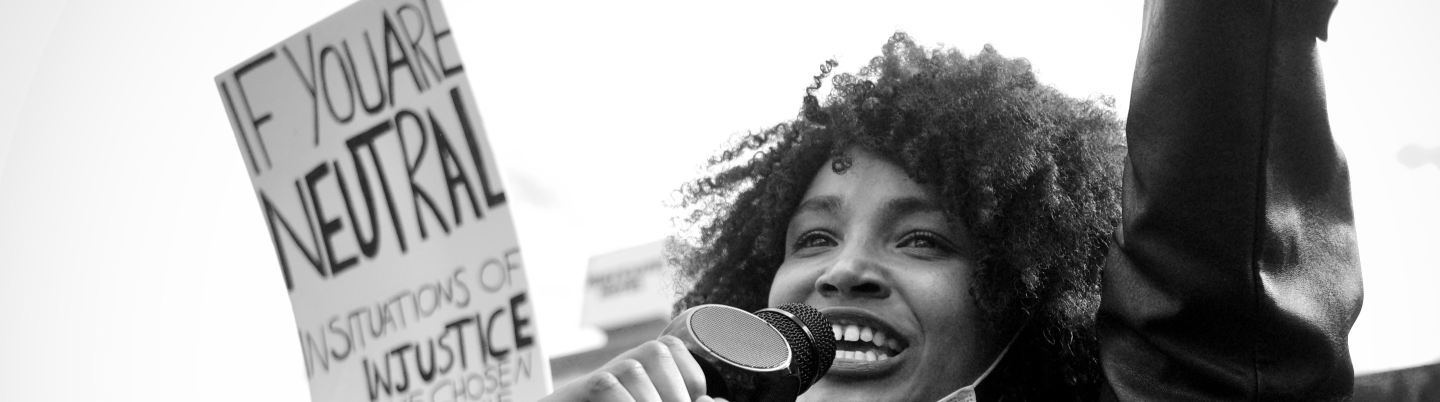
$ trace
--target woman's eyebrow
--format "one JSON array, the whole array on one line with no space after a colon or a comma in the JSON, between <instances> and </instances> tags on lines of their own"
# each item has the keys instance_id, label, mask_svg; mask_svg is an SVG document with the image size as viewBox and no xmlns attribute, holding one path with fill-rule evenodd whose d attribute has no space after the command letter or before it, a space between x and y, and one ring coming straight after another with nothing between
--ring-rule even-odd
<instances>
[{"instance_id":1,"label":"woman's eyebrow","mask_svg":"<svg viewBox=\"0 0 1440 402\"><path fill-rule=\"evenodd\" d=\"M797 215L808 212L814 212L835 215L842 209L843 201L837 196L830 195L828 196L819 196L808 198L802 201L795 213Z\"/></svg>"},{"instance_id":2,"label":"woman's eyebrow","mask_svg":"<svg viewBox=\"0 0 1440 402\"><path fill-rule=\"evenodd\" d=\"M886 216L893 217L897 217L920 213L937 212L943 212L940 206L928 199L924 198L909 196L890 199L883 206L881 211Z\"/></svg>"}]
</instances>

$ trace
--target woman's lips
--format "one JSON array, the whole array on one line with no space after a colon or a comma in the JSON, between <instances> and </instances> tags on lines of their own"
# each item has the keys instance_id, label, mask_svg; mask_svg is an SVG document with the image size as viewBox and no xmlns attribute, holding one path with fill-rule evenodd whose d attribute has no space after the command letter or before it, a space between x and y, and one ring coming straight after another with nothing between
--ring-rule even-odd
<instances>
[{"instance_id":1,"label":"woman's lips","mask_svg":"<svg viewBox=\"0 0 1440 402\"><path fill-rule=\"evenodd\" d=\"M853 308L829 308L823 310L832 323L832 332L836 340L836 354L834 363L827 375L835 375L847 377L862 376L876 376L886 374L903 364L906 356L904 352L909 343L893 329L867 311Z\"/></svg>"}]
</instances>

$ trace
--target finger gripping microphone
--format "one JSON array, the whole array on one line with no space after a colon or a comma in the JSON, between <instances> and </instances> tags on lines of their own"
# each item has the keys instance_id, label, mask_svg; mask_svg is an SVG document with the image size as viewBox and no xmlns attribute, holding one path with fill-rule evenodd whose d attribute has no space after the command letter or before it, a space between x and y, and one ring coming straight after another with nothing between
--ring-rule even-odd
<instances>
[{"instance_id":1,"label":"finger gripping microphone","mask_svg":"<svg viewBox=\"0 0 1440 402\"><path fill-rule=\"evenodd\" d=\"M701 366L706 378L707 395L737 402L793 401L824 375L834 361L835 341L830 323L822 313L806 304L792 303L773 308L762 309L752 314L730 306L709 304L692 307L679 314L665 330L663 335L672 335L683 341Z\"/></svg>"}]
</instances>

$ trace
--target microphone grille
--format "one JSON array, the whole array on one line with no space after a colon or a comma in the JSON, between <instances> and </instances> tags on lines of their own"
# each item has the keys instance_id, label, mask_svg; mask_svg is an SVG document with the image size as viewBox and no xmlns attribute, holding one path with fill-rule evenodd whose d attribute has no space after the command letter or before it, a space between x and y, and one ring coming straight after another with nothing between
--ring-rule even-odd
<instances>
[{"instance_id":1,"label":"microphone grille","mask_svg":"<svg viewBox=\"0 0 1440 402\"><path fill-rule=\"evenodd\" d=\"M816 342L815 347L817 362L815 381L817 381L826 373L833 363L836 350L835 340L831 329L832 325L824 314L809 305L797 303L790 303L778 308L790 312L802 320L812 333Z\"/></svg>"},{"instance_id":2,"label":"microphone grille","mask_svg":"<svg viewBox=\"0 0 1440 402\"><path fill-rule=\"evenodd\" d=\"M782 333L792 349L795 360L792 365L804 380L801 391L807 388L822 377L828 370L833 362L835 351L834 339L830 324L823 314L808 305L797 303L790 303L775 308L758 311L756 315L767 321ZM789 314L788 316L773 310L779 310Z\"/></svg>"},{"instance_id":3,"label":"microphone grille","mask_svg":"<svg viewBox=\"0 0 1440 402\"><path fill-rule=\"evenodd\" d=\"M717 307L697 309L690 318L691 328L697 340L716 355L742 366L760 369L771 369L782 367L788 360L790 353L786 341L763 320L741 310L716 306ZM757 336L757 334L774 334L771 336Z\"/></svg>"}]
</instances>

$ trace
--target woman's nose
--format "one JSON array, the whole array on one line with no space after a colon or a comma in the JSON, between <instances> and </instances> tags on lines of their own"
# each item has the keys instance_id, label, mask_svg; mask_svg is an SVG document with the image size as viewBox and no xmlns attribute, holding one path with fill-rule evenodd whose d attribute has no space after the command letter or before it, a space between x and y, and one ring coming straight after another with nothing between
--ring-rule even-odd
<instances>
[{"instance_id":1,"label":"woman's nose","mask_svg":"<svg viewBox=\"0 0 1440 402\"><path fill-rule=\"evenodd\" d=\"M862 253L851 253L840 258L817 278L815 285L816 290L822 297L839 298L883 298L888 297L891 291L889 284L884 279L881 268L872 258Z\"/></svg>"}]
</instances>

